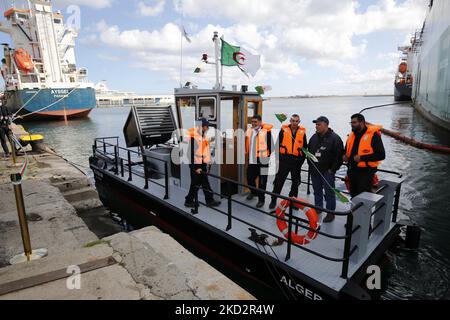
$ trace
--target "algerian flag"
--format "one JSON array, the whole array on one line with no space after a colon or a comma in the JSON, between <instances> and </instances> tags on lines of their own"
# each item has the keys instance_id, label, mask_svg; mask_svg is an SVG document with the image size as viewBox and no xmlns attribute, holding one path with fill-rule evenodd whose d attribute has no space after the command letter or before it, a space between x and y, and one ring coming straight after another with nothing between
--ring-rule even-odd
<instances>
[{"instance_id":1,"label":"algerian flag","mask_svg":"<svg viewBox=\"0 0 450 320\"><path fill-rule=\"evenodd\" d=\"M275 114L275 115L280 122L282 123L287 120L287 115L283 114Z\"/></svg>"},{"instance_id":2,"label":"algerian flag","mask_svg":"<svg viewBox=\"0 0 450 320\"><path fill-rule=\"evenodd\" d=\"M260 59L261 61L261 56L252 54L247 50L241 47L231 45L222 39L221 38L222 43L221 58L221 64L224 66L236 66L240 68L244 73L252 75L254 77L261 66Z\"/></svg>"}]
</instances>

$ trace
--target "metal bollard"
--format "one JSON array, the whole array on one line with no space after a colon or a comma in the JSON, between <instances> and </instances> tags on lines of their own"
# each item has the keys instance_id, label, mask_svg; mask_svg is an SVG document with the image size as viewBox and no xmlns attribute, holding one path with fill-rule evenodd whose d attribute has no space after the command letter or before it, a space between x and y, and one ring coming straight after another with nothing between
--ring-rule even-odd
<instances>
[{"instance_id":1,"label":"metal bollard","mask_svg":"<svg viewBox=\"0 0 450 320\"><path fill-rule=\"evenodd\" d=\"M23 198L22 185L22 178L20 174L11 174L11 180L13 184L18 214L23 244L25 254L27 258L27 261L30 261L32 252L31 245L30 237L27 220L24 202Z\"/></svg>"},{"instance_id":2,"label":"metal bollard","mask_svg":"<svg viewBox=\"0 0 450 320\"><path fill-rule=\"evenodd\" d=\"M27 262L45 257L48 253L48 250L44 248L40 249L32 250L30 237L24 202L22 188L22 176L19 174L12 174L11 179L14 189L19 220L24 250L24 253L17 255L10 260L10 264L13 265L20 263Z\"/></svg>"}]
</instances>

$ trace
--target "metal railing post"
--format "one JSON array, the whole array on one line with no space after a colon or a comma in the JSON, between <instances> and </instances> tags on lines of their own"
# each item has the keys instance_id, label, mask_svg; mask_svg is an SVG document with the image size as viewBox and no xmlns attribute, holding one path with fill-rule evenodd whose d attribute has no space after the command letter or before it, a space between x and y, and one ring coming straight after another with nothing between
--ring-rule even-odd
<instances>
[{"instance_id":1,"label":"metal railing post","mask_svg":"<svg viewBox=\"0 0 450 320\"><path fill-rule=\"evenodd\" d=\"M117 146L114 146L114 150L115 164L115 172L114 170L115 175L118 175L119 171L118 150Z\"/></svg>"},{"instance_id":2,"label":"metal railing post","mask_svg":"<svg viewBox=\"0 0 450 320\"><path fill-rule=\"evenodd\" d=\"M169 199L169 177L168 168L168 164L167 162L163 163L165 164L165 195L164 199L166 200Z\"/></svg>"},{"instance_id":3,"label":"metal railing post","mask_svg":"<svg viewBox=\"0 0 450 320\"><path fill-rule=\"evenodd\" d=\"M194 208L192 212L194 216L195 215L198 214L199 203L198 194L199 190L198 186L195 186L196 190L194 200Z\"/></svg>"},{"instance_id":4,"label":"metal railing post","mask_svg":"<svg viewBox=\"0 0 450 320\"><path fill-rule=\"evenodd\" d=\"M120 162L121 174L122 179L124 176L124 165L123 158L120 158Z\"/></svg>"},{"instance_id":5,"label":"metal railing post","mask_svg":"<svg viewBox=\"0 0 450 320\"><path fill-rule=\"evenodd\" d=\"M20 174L11 174L11 180L13 184L16 201L16 203L19 219L20 228L23 242L24 252L27 258L27 262L31 260L32 251L27 219L24 202L22 188L22 178Z\"/></svg>"},{"instance_id":6,"label":"metal railing post","mask_svg":"<svg viewBox=\"0 0 450 320\"><path fill-rule=\"evenodd\" d=\"M289 205L289 213L288 238L287 254L285 260L286 261L288 261L290 259L291 255L292 237L292 221L293 213L292 200Z\"/></svg>"},{"instance_id":7,"label":"metal railing post","mask_svg":"<svg viewBox=\"0 0 450 320\"><path fill-rule=\"evenodd\" d=\"M148 181L148 177L147 162L147 158L145 154L143 154L142 159L143 157L144 168L144 172L145 184L144 189L146 189L147 190L149 186Z\"/></svg>"},{"instance_id":8,"label":"metal railing post","mask_svg":"<svg viewBox=\"0 0 450 320\"><path fill-rule=\"evenodd\" d=\"M394 206L392 218L392 222L397 222L398 212L400 199L401 189L401 185L400 183L396 191L394 203Z\"/></svg>"},{"instance_id":9,"label":"metal railing post","mask_svg":"<svg viewBox=\"0 0 450 320\"><path fill-rule=\"evenodd\" d=\"M227 182L228 201L228 224L226 230L227 231L231 230L232 228L232 200L231 183L229 182Z\"/></svg>"},{"instance_id":10,"label":"metal railing post","mask_svg":"<svg viewBox=\"0 0 450 320\"><path fill-rule=\"evenodd\" d=\"M129 176L128 181L132 181L132 170L131 157L131 153L129 149L128 152L128 166Z\"/></svg>"},{"instance_id":11,"label":"metal railing post","mask_svg":"<svg viewBox=\"0 0 450 320\"><path fill-rule=\"evenodd\" d=\"M308 177L307 190L307 194L310 195L311 193L311 171L309 165L308 167Z\"/></svg>"},{"instance_id":12,"label":"metal railing post","mask_svg":"<svg viewBox=\"0 0 450 320\"><path fill-rule=\"evenodd\" d=\"M346 230L346 237L344 245L344 249L343 258L344 260L342 266L342 270L341 277L345 279L347 279L348 275L349 262L350 258L350 254L352 238L353 226L353 213L351 213L347 215Z\"/></svg>"},{"instance_id":13,"label":"metal railing post","mask_svg":"<svg viewBox=\"0 0 450 320\"><path fill-rule=\"evenodd\" d=\"M103 145L103 150L105 157L106 155L106 144L104 140L102 141Z\"/></svg>"}]
</instances>

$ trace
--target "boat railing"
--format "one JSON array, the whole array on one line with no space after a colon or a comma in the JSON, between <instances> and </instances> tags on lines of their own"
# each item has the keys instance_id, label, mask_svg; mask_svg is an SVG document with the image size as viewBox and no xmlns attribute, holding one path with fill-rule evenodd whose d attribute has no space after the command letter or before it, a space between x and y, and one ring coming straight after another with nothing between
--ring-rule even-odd
<instances>
[{"instance_id":1,"label":"boat railing","mask_svg":"<svg viewBox=\"0 0 450 320\"><path fill-rule=\"evenodd\" d=\"M305 202L251 186L207 172L202 173L213 179L217 179L226 185L228 192L220 194L211 190L207 190L227 201L227 210L223 211L219 208L209 208L227 217L227 232L233 228L233 221L237 221L266 234L287 243L285 262L290 260L293 246L325 260L342 263L341 278L348 279L350 261L359 262L366 254L369 241L376 234L383 236L389 231L391 222L396 222L397 218L400 195L402 176L396 172L385 170L378 170L384 173L395 175L396 178L381 180L375 193L365 193L353 198L351 208L346 211L333 211L310 204ZM93 147L94 155L98 155L113 164L113 173L125 178L125 171L128 171L128 181L133 181L133 175L143 178L145 182L144 189L148 189L150 182L165 189L164 199L169 199L169 165L167 161L144 154L142 152L120 147L118 137L107 137L105 138L97 138ZM309 221L295 216L293 211L295 204L321 212L330 213L334 215L346 217L345 234L341 235L327 233L318 229L314 229L309 226ZM231 190L237 187L241 187L276 198L289 201L289 208L284 217L274 216L265 211L233 198ZM296 233L301 228L334 240L344 240L343 257L331 257L296 243L292 239L294 228ZM286 239L247 221L233 214L233 203L249 208L262 214L270 216L275 219L285 221L288 227L288 235ZM164 172L160 172L148 165L148 159L164 163ZM207 205L200 202L197 193L194 202L195 206L192 211L193 215L198 214L200 204ZM164 176L164 184L159 183L159 179L154 179L149 176L149 172L154 172ZM144 176L132 169L135 165L143 167ZM309 170L301 170L308 173L308 194L311 184ZM126 159L122 157L121 153L126 155ZM342 177L335 177L343 181ZM138 160L142 157L142 162ZM131 156L135 156L136 160Z\"/></svg>"},{"instance_id":2,"label":"boat railing","mask_svg":"<svg viewBox=\"0 0 450 320\"><path fill-rule=\"evenodd\" d=\"M93 149L94 155L98 154L102 156L105 160L110 161L114 164L114 174L123 177L125 176L125 171L128 171L128 180L129 182L133 181L133 174L144 179L145 183L144 188L146 191L149 187L149 182L164 188L165 192L164 199L169 199L169 164L164 160L148 155L137 150L132 150L128 148L119 147L119 137L106 137L104 138L95 138ZM148 165L148 160L151 160L164 163L164 173ZM149 174L153 172L164 177L164 185L151 178ZM139 166L143 168L143 175L131 169L135 166ZM126 154L126 159L120 156L121 151ZM115 140L116 144L107 142L105 140ZM133 161L132 155L137 156L138 160ZM138 161L141 157L143 161Z\"/></svg>"}]
</instances>

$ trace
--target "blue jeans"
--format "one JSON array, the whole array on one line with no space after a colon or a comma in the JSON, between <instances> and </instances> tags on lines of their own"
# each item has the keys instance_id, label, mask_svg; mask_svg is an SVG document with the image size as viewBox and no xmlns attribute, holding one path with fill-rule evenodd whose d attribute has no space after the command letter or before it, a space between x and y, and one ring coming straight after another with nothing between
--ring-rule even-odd
<instances>
[{"instance_id":1,"label":"blue jeans","mask_svg":"<svg viewBox=\"0 0 450 320\"><path fill-rule=\"evenodd\" d=\"M324 189L325 191L326 209L334 211L336 208L336 196L334 192L323 179L319 174L312 173L311 177L314 191L315 205L318 207L324 208L323 204L324 194ZM323 173L324 177L331 187L335 188L335 174L328 172Z\"/></svg>"}]
</instances>

